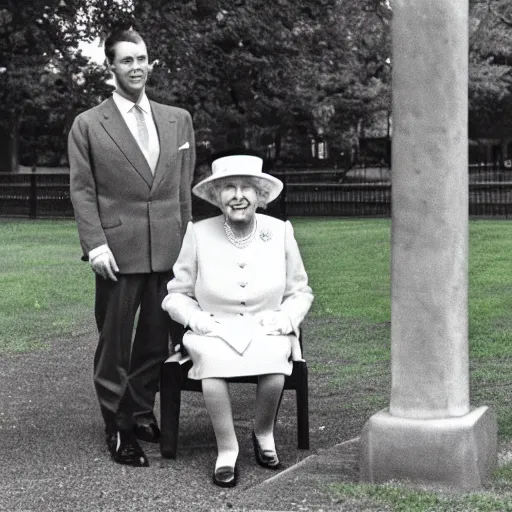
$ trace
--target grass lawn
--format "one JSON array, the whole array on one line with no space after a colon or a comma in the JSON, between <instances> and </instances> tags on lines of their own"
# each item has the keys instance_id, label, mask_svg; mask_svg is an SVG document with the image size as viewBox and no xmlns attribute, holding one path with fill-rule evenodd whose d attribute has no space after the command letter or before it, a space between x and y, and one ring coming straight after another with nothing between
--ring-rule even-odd
<instances>
[{"instance_id":1,"label":"grass lawn","mask_svg":"<svg viewBox=\"0 0 512 512\"><path fill-rule=\"evenodd\" d=\"M314 399L311 404L311 421L326 422L331 418L333 430L339 425L339 414L345 418L341 436L356 435L367 417L389 404L390 291L390 219L296 218L292 221L315 296L315 302L306 323L306 356L309 362ZM493 406L498 416L502 463L486 492L453 496L429 490L395 486L336 485L331 492L342 503L359 502L360 510L405 510L409 511L444 510L512 510L512 264L512 221L470 221L469 323L471 404ZM94 332L93 314L94 280L88 264L80 261L81 251L74 221L49 221L3 220L0 224L0 290L0 352L7 353L44 349L49 341ZM323 419L312 416L324 412L315 409L324 397L340 397L338 416L328 411Z\"/></svg>"},{"instance_id":2,"label":"grass lawn","mask_svg":"<svg viewBox=\"0 0 512 512\"><path fill-rule=\"evenodd\" d=\"M0 270L0 352L26 351L39 347L44 348L51 339L77 335L94 327L91 323L93 303L94 279L89 265L79 260L82 254L74 221L45 221L7 220L0 221L0 260L2 264Z\"/></svg>"},{"instance_id":3,"label":"grass lawn","mask_svg":"<svg viewBox=\"0 0 512 512\"><path fill-rule=\"evenodd\" d=\"M390 246L391 220L354 219L350 220L297 218L293 223L315 295L315 302L310 315L311 331L307 338L322 340L322 358L311 366L312 377L328 378L330 387L343 397L339 413L343 415L350 410L356 415L364 411L365 418L389 404L390 277ZM498 414L501 463L488 488L482 493L448 494L440 490L416 489L399 485L358 485L342 484L332 487L333 497L349 508L356 501L358 510L437 511L512 511L512 229L512 221L470 221L469 300L470 390L472 405L490 405ZM339 322L316 322L329 317L337 317L343 320L341 330ZM342 361L341 365L331 364L335 358Z\"/></svg>"},{"instance_id":4,"label":"grass lawn","mask_svg":"<svg viewBox=\"0 0 512 512\"><path fill-rule=\"evenodd\" d=\"M334 381L333 385L357 378L366 373L365 367L379 362L384 363L389 359L390 311L390 245L391 223L388 219L377 220L357 219L351 220L298 218L293 223L305 264L315 295L315 300L310 316L314 318L338 317L354 324L353 331L343 336L343 344L332 341L331 353L351 362ZM500 436L512 440L512 332L512 221L470 221L469 290L469 337L471 365L471 397L475 404L495 405L498 409ZM329 336L329 332L322 332L321 337Z\"/></svg>"}]
</instances>

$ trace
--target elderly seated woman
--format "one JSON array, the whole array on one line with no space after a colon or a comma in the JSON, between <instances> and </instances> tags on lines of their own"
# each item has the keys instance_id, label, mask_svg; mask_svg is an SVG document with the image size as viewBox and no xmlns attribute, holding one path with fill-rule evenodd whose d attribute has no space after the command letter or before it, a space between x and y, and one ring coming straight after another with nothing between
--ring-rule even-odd
<instances>
[{"instance_id":1,"label":"elderly seated woman","mask_svg":"<svg viewBox=\"0 0 512 512\"><path fill-rule=\"evenodd\" d=\"M291 374L293 362L302 358L298 339L299 327L314 300L291 224L255 211L278 197L283 187L281 180L262 172L262 160L256 156L237 154L213 160L211 176L198 183L193 189L193 193L218 207L222 215L188 225L180 254L174 268L174 279L168 283L168 294L161 305L174 320L189 328L182 339L193 364L188 376L202 381L203 395L216 437L218 454L213 475L213 482L222 487L233 487L237 480L237 458L239 449L234 427L227 377L259 375L252 437L257 464L269 469L280 469L274 441L274 423L286 376Z\"/></svg>"}]
</instances>

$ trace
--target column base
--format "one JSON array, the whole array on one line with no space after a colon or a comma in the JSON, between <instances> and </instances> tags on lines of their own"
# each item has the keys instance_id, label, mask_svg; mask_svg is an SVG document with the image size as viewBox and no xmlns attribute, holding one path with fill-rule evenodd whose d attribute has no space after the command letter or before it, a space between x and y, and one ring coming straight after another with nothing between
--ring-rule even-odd
<instances>
[{"instance_id":1,"label":"column base","mask_svg":"<svg viewBox=\"0 0 512 512\"><path fill-rule=\"evenodd\" d=\"M360 440L360 481L372 483L382 483L392 480L406 480L416 483L444 485L467 490L478 489L486 482L497 463L497 423L495 414L486 406L474 409L464 416L444 419L419 420L392 416L387 410L380 411L371 417L364 426Z\"/></svg>"}]
</instances>

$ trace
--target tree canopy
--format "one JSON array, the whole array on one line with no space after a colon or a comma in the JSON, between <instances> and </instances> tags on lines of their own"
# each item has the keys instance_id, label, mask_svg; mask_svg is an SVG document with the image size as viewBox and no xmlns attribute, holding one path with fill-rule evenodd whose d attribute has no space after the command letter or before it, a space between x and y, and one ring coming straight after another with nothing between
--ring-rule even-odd
<instances>
[{"instance_id":1,"label":"tree canopy","mask_svg":"<svg viewBox=\"0 0 512 512\"><path fill-rule=\"evenodd\" d=\"M469 126L470 134L476 137L481 136L502 138L504 133L512 134L512 3L508 0L472 0L470 6L470 85L469 90L470 112Z\"/></svg>"},{"instance_id":2,"label":"tree canopy","mask_svg":"<svg viewBox=\"0 0 512 512\"><path fill-rule=\"evenodd\" d=\"M97 33L96 25L92 22L93 6L90 0L27 0L23 2L7 0L0 5L0 135L10 146L10 154L16 156L19 152L23 163L30 165L37 159L45 158L44 153L50 149L49 164L58 165L61 156L65 155L67 131L75 114L97 103L110 89L105 85L106 73L105 68L90 63L78 50L78 42L93 38ZM12 167L14 162L4 161L0 164L0 169ZM18 135L21 129L21 145L18 149Z\"/></svg>"},{"instance_id":3,"label":"tree canopy","mask_svg":"<svg viewBox=\"0 0 512 512\"><path fill-rule=\"evenodd\" d=\"M198 143L215 147L243 144L258 147L288 134L328 136L336 131L340 140L344 134L356 128L361 119L369 120L374 111L385 108L389 102L389 27L390 11L383 2L364 0L357 3L328 0L278 0L272 3L262 0L163 2L156 0L135 2L134 19L158 62L153 73L150 91L163 101L185 106L192 112L198 131Z\"/></svg>"},{"instance_id":4,"label":"tree canopy","mask_svg":"<svg viewBox=\"0 0 512 512\"><path fill-rule=\"evenodd\" d=\"M46 0L4 0L0 6L0 129L15 134L21 125L22 159L30 160L30 150L39 158L51 146L54 156L65 154L66 133L75 115L103 99L112 90L105 84L107 73L103 67L88 62L78 50L79 41L101 39L114 28L122 26L138 29L147 43L154 65L147 93L156 100L188 109L194 118L200 155L228 146L245 145L258 149L273 144L278 156L288 157L282 146L292 147L291 154L309 153L308 138L327 139L336 152L353 146L376 126L381 127L391 109L391 8L387 0L227 0ZM470 129L472 133L507 129L512 132L511 68L512 64L512 5L509 0L470 0Z\"/></svg>"}]
</instances>

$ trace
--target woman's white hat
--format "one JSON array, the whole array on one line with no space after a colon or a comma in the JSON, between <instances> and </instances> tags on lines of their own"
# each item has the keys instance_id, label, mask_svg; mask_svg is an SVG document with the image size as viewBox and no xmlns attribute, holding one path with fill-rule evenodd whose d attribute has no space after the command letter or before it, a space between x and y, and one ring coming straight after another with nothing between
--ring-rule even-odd
<instances>
[{"instance_id":1,"label":"woman's white hat","mask_svg":"<svg viewBox=\"0 0 512 512\"><path fill-rule=\"evenodd\" d=\"M264 180L270 185L270 190L267 203L269 203L277 198L283 189L283 185L282 181L266 173L262 172L263 164L263 160L259 157L251 155L231 155L218 158L212 162L212 175L198 183L193 187L192 192L197 196L216 206L219 206L215 201L215 194L212 193L212 182L218 179L233 176L249 176Z\"/></svg>"}]
</instances>

